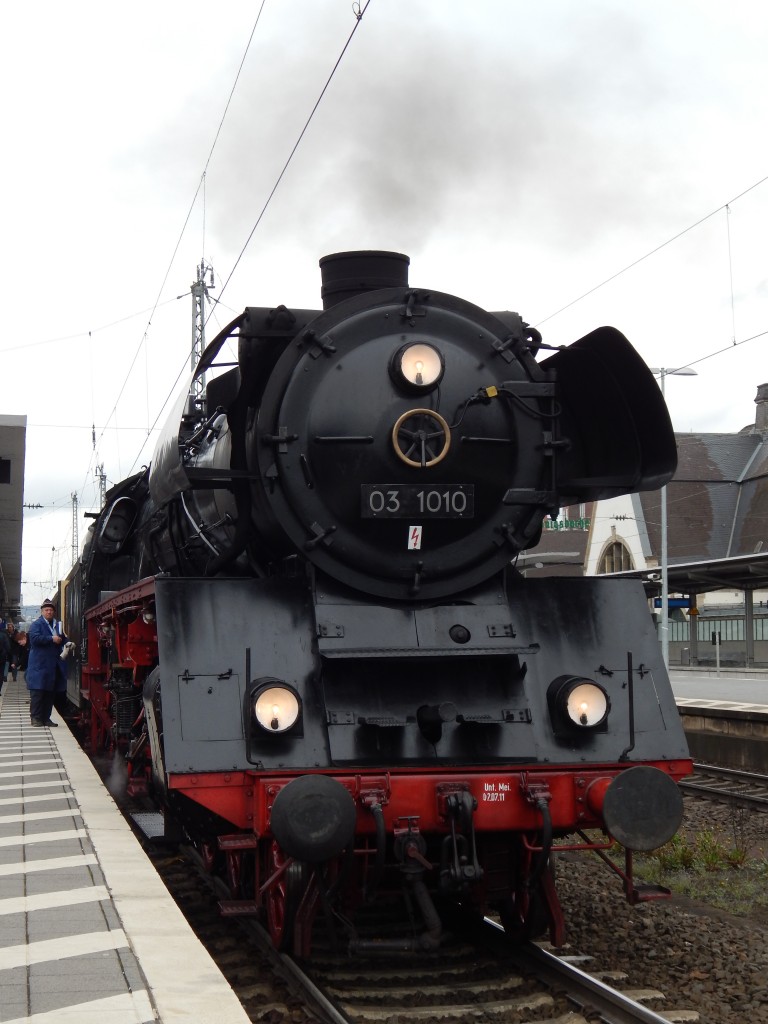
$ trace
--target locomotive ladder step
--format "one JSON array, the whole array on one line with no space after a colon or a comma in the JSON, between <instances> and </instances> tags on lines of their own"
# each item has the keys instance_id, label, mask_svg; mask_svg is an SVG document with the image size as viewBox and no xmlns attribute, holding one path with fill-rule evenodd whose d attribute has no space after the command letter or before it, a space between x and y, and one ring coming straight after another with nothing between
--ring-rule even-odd
<instances>
[{"instance_id":1,"label":"locomotive ladder step","mask_svg":"<svg viewBox=\"0 0 768 1024\"><path fill-rule=\"evenodd\" d=\"M650 883L633 884L631 902L633 905L640 902L647 902L659 899L668 899L671 895L671 890L660 885Z\"/></svg>"},{"instance_id":2,"label":"locomotive ladder step","mask_svg":"<svg viewBox=\"0 0 768 1024\"><path fill-rule=\"evenodd\" d=\"M151 839L165 836L165 824L164 815L159 812L139 812L130 814L130 817L147 838Z\"/></svg>"},{"instance_id":3,"label":"locomotive ladder step","mask_svg":"<svg viewBox=\"0 0 768 1024\"><path fill-rule=\"evenodd\" d=\"M403 727L407 724L407 719L393 716L359 716L358 723L362 725L374 726L382 728Z\"/></svg>"},{"instance_id":4,"label":"locomotive ladder step","mask_svg":"<svg viewBox=\"0 0 768 1024\"><path fill-rule=\"evenodd\" d=\"M256 835L252 833L250 834L239 834L223 835L218 837L218 843L219 849L223 851L230 850L237 850L256 849L258 846L258 839Z\"/></svg>"},{"instance_id":5,"label":"locomotive ladder step","mask_svg":"<svg viewBox=\"0 0 768 1024\"><path fill-rule=\"evenodd\" d=\"M254 900L221 900L218 905L222 916L227 917L250 916L258 916L260 911L259 905Z\"/></svg>"}]
</instances>

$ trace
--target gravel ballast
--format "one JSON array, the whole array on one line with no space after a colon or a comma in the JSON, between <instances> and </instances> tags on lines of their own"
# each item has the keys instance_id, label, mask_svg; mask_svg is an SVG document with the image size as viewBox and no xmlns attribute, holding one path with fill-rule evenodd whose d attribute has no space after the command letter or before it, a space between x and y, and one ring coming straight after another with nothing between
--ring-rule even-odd
<instances>
[{"instance_id":1,"label":"gravel ballast","mask_svg":"<svg viewBox=\"0 0 768 1024\"><path fill-rule=\"evenodd\" d=\"M728 886L743 880L745 869L717 870L718 908L696 896L695 887L692 896L679 895L631 907L625 900L621 880L592 854L560 855L557 868L557 883L566 918L569 945L579 952L592 954L594 962L585 969L626 971L632 985L657 988L666 994L668 1007L687 1007L699 1011L701 1024L756 1024L768 1021L768 914L764 900L737 914L721 908L729 905ZM687 798L682 835L694 843L697 834L717 832L727 841L729 809L706 801ZM739 821L740 839L747 843L751 865L764 865L768 843L768 814L753 811ZM762 885L768 885L768 872L762 871ZM713 875L701 880L710 884L710 892Z\"/></svg>"}]
</instances>

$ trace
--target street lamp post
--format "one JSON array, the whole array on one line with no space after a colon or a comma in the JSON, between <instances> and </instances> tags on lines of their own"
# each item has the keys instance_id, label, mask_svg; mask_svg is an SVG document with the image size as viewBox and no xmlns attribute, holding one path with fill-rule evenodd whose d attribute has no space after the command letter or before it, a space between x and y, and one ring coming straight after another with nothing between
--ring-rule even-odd
<instances>
[{"instance_id":1,"label":"street lamp post","mask_svg":"<svg viewBox=\"0 0 768 1024\"><path fill-rule=\"evenodd\" d=\"M668 554L667 495L667 489L666 484L661 490L661 612L660 634L662 655L665 668L669 669L669 619ZM688 376L697 375L697 371L689 367L672 368L660 367L662 368L650 367L651 372L659 377L662 394L665 398L665 378L669 375L675 375Z\"/></svg>"}]
</instances>

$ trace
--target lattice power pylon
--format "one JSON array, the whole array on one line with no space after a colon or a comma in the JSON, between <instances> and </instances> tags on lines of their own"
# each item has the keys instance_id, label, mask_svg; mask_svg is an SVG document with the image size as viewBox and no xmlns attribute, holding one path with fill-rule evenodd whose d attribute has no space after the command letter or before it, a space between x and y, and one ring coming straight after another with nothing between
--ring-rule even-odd
<instances>
[{"instance_id":1,"label":"lattice power pylon","mask_svg":"<svg viewBox=\"0 0 768 1024\"><path fill-rule=\"evenodd\" d=\"M192 332L191 369L194 370L205 348L205 302L209 297L208 290L214 288L213 268L202 260L196 268L196 280L191 284L192 304ZM190 391L190 398L195 399L200 398L205 386L204 374L193 381Z\"/></svg>"},{"instance_id":2,"label":"lattice power pylon","mask_svg":"<svg viewBox=\"0 0 768 1024\"><path fill-rule=\"evenodd\" d=\"M106 504L106 475L104 472L104 466L103 463L96 466L96 477L98 481L99 493L99 509L103 510Z\"/></svg>"},{"instance_id":3,"label":"lattice power pylon","mask_svg":"<svg viewBox=\"0 0 768 1024\"><path fill-rule=\"evenodd\" d=\"M78 561L79 550L78 512L78 497L77 492L72 492L71 496L72 504L72 566Z\"/></svg>"}]
</instances>

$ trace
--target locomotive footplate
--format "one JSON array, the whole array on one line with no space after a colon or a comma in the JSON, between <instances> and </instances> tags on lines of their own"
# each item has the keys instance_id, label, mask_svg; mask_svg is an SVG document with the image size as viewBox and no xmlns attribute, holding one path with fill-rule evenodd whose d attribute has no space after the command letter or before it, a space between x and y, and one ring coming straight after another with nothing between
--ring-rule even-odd
<instances>
[{"instance_id":1,"label":"locomotive footplate","mask_svg":"<svg viewBox=\"0 0 768 1024\"><path fill-rule=\"evenodd\" d=\"M377 829L369 808L373 803L380 807L389 832L398 818L417 817L422 831L449 835L452 823L471 824L475 830L535 833L542 827L542 813L532 796L545 792L553 830L562 836L577 829L603 827L603 801L612 782L627 771L613 766L591 766L589 770L556 769L508 771L489 769L476 773L445 772L435 768L414 772L335 773L330 777L347 790L358 809L355 830L357 835L373 835ZM271 811L277 794L294 780L315 773L295 772L266 778L251 772L214 772L191 775L169 775L169 788L206 807L226 808L226 816L235 826L263 836L271 834ZM665 789L690 773L690 761L671 761L643 766L646 783L658 778ZM448 805L448 794L466 792L476 805L469 816L466 808L455 811Z\"/></svg>"}]
</instances>

